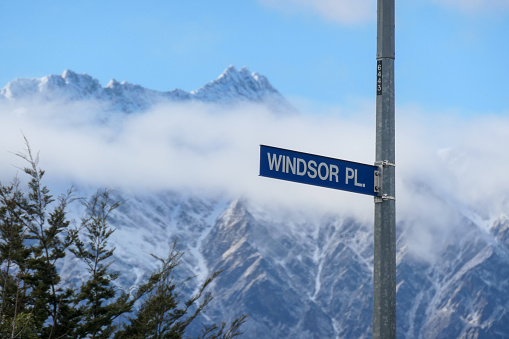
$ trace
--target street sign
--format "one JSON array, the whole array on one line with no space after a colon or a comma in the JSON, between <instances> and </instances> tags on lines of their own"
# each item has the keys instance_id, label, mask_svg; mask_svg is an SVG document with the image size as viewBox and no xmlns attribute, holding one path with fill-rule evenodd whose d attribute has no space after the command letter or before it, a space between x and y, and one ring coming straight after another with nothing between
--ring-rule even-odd
<instances>
[{"instance_id":1,"label":"street sign","mask_svg":"<svg viewBox=\"0 0 509 339\"><path fill-rule=\"evenodd\" d=\"M370 165L332 158L295 151L263 145L260 145L260 176L330 188L374 196L378 196L378 187L375 183L379 174L379 170L378 166Z\"/></svg>"}]
</instances>

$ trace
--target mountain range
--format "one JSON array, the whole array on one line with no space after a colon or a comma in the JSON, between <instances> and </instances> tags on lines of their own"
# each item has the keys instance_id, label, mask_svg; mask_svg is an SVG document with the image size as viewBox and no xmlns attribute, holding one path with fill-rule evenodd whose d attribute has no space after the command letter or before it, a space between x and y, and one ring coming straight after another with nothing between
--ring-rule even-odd
<instances>
[{"instance_id":1,"label":"mountain range","mask_svg":"<svg viewBox=\"0 0 509 339\"><path fill-rule=\"evenodd\" d=\"M225 194L199 194L176 190L166 190L158 192L141 192L116 191L116 199L125 201L115 212L110 220L115 229L115 269L123 273L119 284L124 287L134 286L156 266L150 252L163 257L172 239L178 239L179 246L185 253L179 275L195 277L186 288L189 293L212 272L222 270L211 291L216 296L201 321L232 319L242 313L249 315L242 338L370 338L372 315L373 225L349 216L335 214L273 208L266 210L264 206L245 197ZM447 220L448 228L432 239L433 253L427 258L416 256L410 247L418 229L414 220L400 218L397 225L397 333L399 338L509 338L509 219L503 214L479 218L475 211L460 207L421 182L416 180L407 185L416 185L420 191L427 191L437 204L445 205L456 217ZM66 71L61 75L52 75L39 79L15 79L0 91L0 100L13 104L20 100L66 101L95 100L104 103L110 110L141 114L149 108L164 102L197 102L221 106L244 102L262 103L274 110L291 109L290 105L264 76L230 66L219 78L192 92L177 90L161 92L146 89L141 86L113 80L104 88L89 75ZM61 269L71 277L80 273L70 259ZM434 223L436 218L420 220L420 224Z\"/></svg>"},{"instance_id":2,"label":"mountain range","mask_svg":"<svg viewBox=\"0 0 509 339\"><path fill-rule=\"evenodd\" d=\"M285 108L288 104L281 95L269 82L266 77L257 73L250 73L246 67L237 70L234 66L230 66L215 80L194 91L189 92L179 89L163 92L148 89L141 86L125 82L119 82L113 78L104 88L100 85L99 81L87 74L79 74L69 70L64 71L61 75L49 75L42 78L32 79L16 79L8 83L0 92L0 98L9 101L13 101L27 99L31 100L54 101L69 100L73 101L82 100L95 100L107 104L109 109L130 113L142 111L157 104L168 102L185 102L194 101L210 103L231 104L244 101L261 102L269 104L276 108Z\"/></svg>"}]
</instances>

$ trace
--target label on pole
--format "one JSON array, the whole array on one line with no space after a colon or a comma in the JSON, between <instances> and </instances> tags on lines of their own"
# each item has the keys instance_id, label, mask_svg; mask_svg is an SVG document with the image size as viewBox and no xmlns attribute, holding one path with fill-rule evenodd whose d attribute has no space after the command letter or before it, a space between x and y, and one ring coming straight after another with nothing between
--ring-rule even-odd
<instances>
[{"instance_id":1,"label":"label on pole","mask_svg":"<svg viewBox=\"0 0 509 339\"><path fill-rule=\"evenodd\" d=\"M260 176L330 188L374 196L378 195L378 187L375 187L375 177L379 174L377 166L364 164L316 155L268 146L260 145Z\"/></svg>"},{"instance_id":2,"label":"label on pole","mask_svg":"<svg viewBox=\"0 0 509 339\"><path fill-rule=\"evenodd\" d=\"M382 95L382 60L377 60L377 95Z\"/></svg>"}]
</instances>

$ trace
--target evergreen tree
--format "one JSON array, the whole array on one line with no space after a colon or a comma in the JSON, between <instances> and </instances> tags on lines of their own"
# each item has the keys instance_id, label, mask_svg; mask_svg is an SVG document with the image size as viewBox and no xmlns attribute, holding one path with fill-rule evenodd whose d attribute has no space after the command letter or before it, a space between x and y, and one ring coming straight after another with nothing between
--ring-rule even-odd
<instances>
[{"instance_id":1,"label":"evergreen tree","mask_svg":"<svg viewBox=\"0 0 509 339\"><path fill-rule=\"evenodd\" d=\"M187 328L206 307L212 301L213 297L206 289L220 273L220 271L213 273L201 286L198 292L190 298L184 301L179 290L190 278L180 282L175 279L174 270L181 262L182 252L178 251L174 241L167 258L163 259L153 255L161 264L160 268L152 274L146 286L148 290L147 295L139 308L122 330L116 333L115 338L152 339L178 339L183 338ZM239 329L247 317L243 315L233 321L230 327L226 329L226 323L206 327L201 338L206 339L229 339L242 334Z\"/></svg>"},{"instance_id":2,"label":"evergreen tree","mask_svg":"<svg viewBox=\"0 0 509 339\"><path fill-rule=\"evenodd\" d=\"M110 267L115 248L109 246L109 239L114 230L108 222L109 215L121 204L111 199L111 190L99 191L84 203L85 213L78 228L71 228L67 210L70 203L76 200L72 189L55 199L42 181L45 172L38 167L38 156L34 157L26 138L26 152L16 154L29 164L22 171L29 176L28 191L23 191L17 178L8 186L0 186L0 338L7 338L169 338L184 338L187 328L203 311L213 298L206 290L219 273L215 273L203 283L195 295L186 299L182 297L182 287L190 278L180 281L175 278L175 268L179 265L183 253L177 250L175 242L171 247L166 259L155 257L162 265L142 284L130 292L121 291L113 285L120 273L111 271ZM62 279L57 267L66 255L73 255L85 264L88 278L76 289ZM231 339L241 334L240 328L247 318L243 314L228 326L224 323L211 325L204 328L200 339ZM116 319L125 314L131 314L119 329ZM138 301L140 305L133 314L133 308Z\"/></svg>"},{"instance_id":3,"label":"evergreen tree","mask_svg":"<svg viewBox=\"0 0 509 339\"><path fill-rule=\"evenodd\" d=\"M0 186L1 204L0 209L2 240L0 249L2 262L2 299L1 303L2 321L1 331L3 337L34 336L48 338L64 337L73 331L76 312L72 306L73 290L63 287L56 265L59 260L63 258L71 240L67 234L69 222L66 218L67 205L74 200L72 189L56 200L49 194L49 190L41 184L45 172L38 168L38 157L34 158L26 138L27 152L16 154L29 163L22 171L30 177L27 195L19 189L19 180L15 179L10 186Z\"/></svg>"},{"instance_id":4,"label":"evergreen tree","mask_svg":"<svg viewBox=\"0 0 509 339\"><path fill-rule=\"evenodd\" d=\"M247 315L243 314L231 322L230 326L226 326L226 322L222 322L221 325L214 324L209 326L205 326L199 339L230 339L240 335L244 333L244 332L240 330L241 326L246 322Z\"/></svg>"},{"instance_id":5,"label":"evergreen tree","mask_svg":"<svg viewBox=\"0 0 509 339\"><path fill-rule=\"evenodd\" d=\"M79 338L109 338L116 328L112 321L123 313L130 311L134 302L125 294L115 300L117 292L112 282L119 276L118 272L113 272L108 269L112 262L110 258L113 254L115 248L108 248L108 239L115 230L108 224L108 217L112 211L118 207L121 203L112 201L110 197L111 191L105 190L94 195L84 205L86 209L86 215L82 218L81 229L73 232L74 247L70 249L74 255L85 263L89 278L81 287L74 301L80 305L81 319L76 333ZM86 238L84 243L80 238L80 234Z\"/></svg>"},{"instance_id":6,"label":"evergreen tree","mask_svg":"<svg viewBox=\"0 0 509 339\"><path fill-rule=\"evenodd\" d=\"M30 254L23 264L24 272L22 278L33 319L36 330L39 337L54 338L68 335L74 330L76 313L72 306L73 290L62 286L61 279L56 267L57 262L63 258L71 242L68 232L69 224L66 215L68 205L74 200L73 189L69 190L55 201L47 187L41 183L45 172L38 167L38 156L34 159L30 146L26 140L26 153L18 153L17 155L28 162L28 166L23 169L30 179L28 186L28 197L22 200L20 207L25 215L24 226L26 230L25 238L30 250ZM56 201L56 206L52 205Z\"/></svg>"},{"instance_id":7,"label":"evergreen tree","mask_svg":"<svg viewBox=\"0 0 509 339\"><path fill-rule=\"evenodd\" d=\"M34 337L29 335L33 330L33 314L26 307L26 289L21 278L26 274L26 267L25 263L30 253L30 249L25 246L24 242L26 231L23 220L26 215L20 207L24 204L24 197L19 188L20 182L16 177L10 186L4 186L0 184L0 282L1 293L0 314L0 335L4 338L12 338L22 335L27 338Z\"/></svg>"}]
</instances>

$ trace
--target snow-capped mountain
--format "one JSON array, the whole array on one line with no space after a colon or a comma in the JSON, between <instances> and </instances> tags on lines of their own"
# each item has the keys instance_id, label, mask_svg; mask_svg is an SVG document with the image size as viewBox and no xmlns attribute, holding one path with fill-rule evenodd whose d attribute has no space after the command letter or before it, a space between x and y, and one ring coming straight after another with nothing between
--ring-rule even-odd
<instances>
[{"instance_id":1,"label":"snow-capped mountain","mask_svg":"<svg viewBox=\"0 0 509 339\"><path fill-rule=\"evenodd\" d=\"M148 89L141 86L125 82L119 82L113 79L104 87L100 85L99 81L87 74L79 74L69 70L64 71L61 75L51 75L36 79L16 79L8 83L0 92L0 100L14 101L24 99L49 101L72 100L88 100L93 99L106 104L110 109L122 111L128 113L142 111L158 103L195 101L202 102L226 104L233 104L237 102L246 102L265 103L274 108L288 108L289 105L282 95L270 84L266 77L257 73L251 73L245 67L238 70L233 66L229 66L217 79L194 91L189 92L179 89L163 92Z\"/></svg>"},{"instance_id":2,"label":"snow-capped mountain","mask_svg":"<svg viewBox=\"0 0 509 339\"><path fill-rule=\"evenodd\" d=\"M113 214L111 222L116 228L113 238L116 246L114 268L122 272L120 284L127 287L137 283L157 265L150 253L164 257L171 241L177 237L180 248L185 252L180 273L183 277L196 276L187 287L190 292L213 271L222 270L213 287L214 299L202 320L224 321L245 313L249 315L242 338L290 338L294 339L323 338L370 338L372 316L373 226L361 220L336 214L318 214L313 211L265 209L263 205L248 199L223 195L198 194L175 190L164 190L156 193L116 191L116 200L126 201ZM435 191L433 201L449 210L457 217L447 219L448 229L429 239L421 239L433 244L433 255L428 258L418 257L408 246L418 230L413 220L402 218L397 224L397 329L399 338L509 338L509 219L503 214L480 217L472 210L450 201ZM287 105L284 99L263 76L230 67L216 80L193 92L177 90L166 92L151 91L137 85L112 81L104 88L92 77L67 71L60 75L36 79L13 80L0 93L0 98L13 103L22 99L55 101L60 100L97 100L124 112L139 112L165 101L193 101L227 105L240 101L267 103L273 108ZM72 276L76 267L70 261L62 268ZM430 209L429 219L421 223L434 223L437 218Z\"/></svg>"},{"instance_id":3,"label":"snow-capped mountain","mask_svg":"<svg viewBox=\"0 0 509 339\"><path fill-rule=\"evenodd\" d=\"M169 194L156 196L140 196L131 198L117 215L116 220L118 241L129 239L126 244L118 245L120 260L127 269L144 267L144 256L134 256L125 250L136 248L141 252L164 251L165 243L160 240L177 236L186 252L185 271L202 279L210 272L223 270L214 287L216 298L206 314L212 319L233 318L242 312L251 315L244 338L371 338L372 297L373 232L370 226L340 216L326 215L318 219L265 214L242 198L231 201L195 198ZM436 248L438 261L430 262L418 260L408 253L406 239L409 229L405 224L398 225L398 264L397 268L398 292L398 338L504 338L508 337L509 311L509 297L507 293L509 272L509 221L505 218L494 220L490 226L490 233L486 233L470 220L463 218L460 231L453 233ZM124 232L132 235L124 237Z\"/></svg>"}]
</instances>

